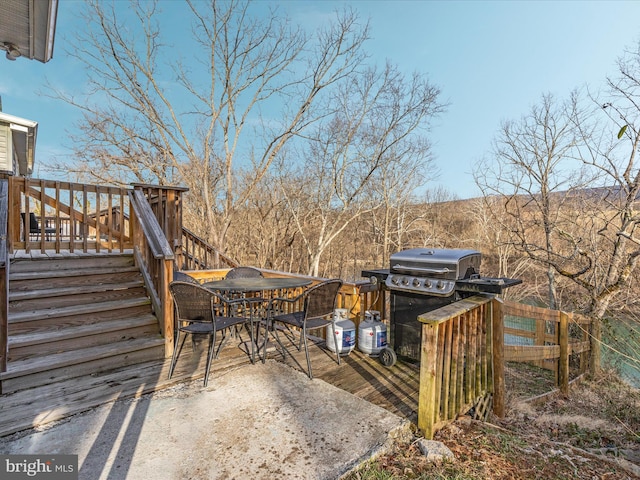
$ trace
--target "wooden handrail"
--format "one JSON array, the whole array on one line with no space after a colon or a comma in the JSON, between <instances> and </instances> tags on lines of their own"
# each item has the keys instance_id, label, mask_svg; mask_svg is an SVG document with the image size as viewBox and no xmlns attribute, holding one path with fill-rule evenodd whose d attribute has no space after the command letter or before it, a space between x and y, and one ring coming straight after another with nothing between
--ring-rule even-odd
<instances>
[{"instance_id":1,"label":"wooden handrail","mask_svg":"<svg viewBox=\"0 0 640 480\"><path fill-rule=\"evenodd\" d=\"M157 259L161 258L170 257L173 261L174 255L173 251L166 238L146 198L142 192L138 190L128 192L131 198L131 205L135 213L143 233L149 244L153 257Z\"/></svg>"},{"instance_id":2,"label":"wooden handrail","mask_svg":"<svg viewBox=\"0 0 640 480\"><path fill-rule=\"evenodd\" d=\"M239 266L238 262L224 254L187 228L182 227L182 259L177 262L180 269L185 270L202 270L217 269L227 267L233 268Z\"/></svg>"},{"instance_id":3,"label":"wooden handrail","mask_svg":"<svg viewBox=\"0 0 640 480\"><path fill-rule=\"evenodd\" d=\"M161 332L165 340L165 356L169 357L173 353L174 343L174 323L173 308L168 286L173 277L174 253L145 195L139 189L129 192L131 204L134 245L134 256L137 264L141 270L143 278L151 299L153 308L160 323Z\"/></svg>"}]
</instances>

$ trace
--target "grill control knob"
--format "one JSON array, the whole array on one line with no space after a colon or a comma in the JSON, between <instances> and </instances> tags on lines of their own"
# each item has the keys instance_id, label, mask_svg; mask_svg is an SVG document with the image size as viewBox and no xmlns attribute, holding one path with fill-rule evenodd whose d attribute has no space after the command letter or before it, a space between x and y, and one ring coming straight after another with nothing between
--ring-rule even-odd
<instances>
[{"instance_id":1,"label":"grill control knob","mask_svg":"<svg viewBox=\"0 0 640 480\"><path fill-rule=\"evenodd\" d=\"M430 280L425 280L424 285L425 288L432 288L432 284Z\"/></svg>"},{"instance_id":2,"label":"grill control knob","mask_svg":"<svg viewBox=\"0 0 640 480\"><path fill-rule=\"evenodd\" d=\"M402 284L406 286L410 285L409 284L409 279L405 277L403 277L402 280Z\"/></svg>"},{"instance_id":3,"label":"grill control knob","mask_svg":"<svg viewBox=\"0 0 640 480\"><path fill-rule=\"evenodd\" d=\"M392 279L391 280L394 285L399 285L400 281L401 280L397 277L392 277Z\"/></svg>"},{"instance_id":4,"label":"grill control knob","mask_svg":"<svg viewBox=\"0 0 640 480\"><path fill-rule=\"evenodd\" d=\"M414 287L419 287L420 285L420 280L418 278L414 278L413 282L412 283Z\"/></svg>"},{"instance_id":5,"label":"grill control knob","mask_svg":"<svg viewBox=\"0 0 640 480\"><path fill-rule=\"evenodd\" d=\"M436 288L440 290L444 289L445 285L443 281L438 281L436 285Z\"/></svg>"}]
</instances>

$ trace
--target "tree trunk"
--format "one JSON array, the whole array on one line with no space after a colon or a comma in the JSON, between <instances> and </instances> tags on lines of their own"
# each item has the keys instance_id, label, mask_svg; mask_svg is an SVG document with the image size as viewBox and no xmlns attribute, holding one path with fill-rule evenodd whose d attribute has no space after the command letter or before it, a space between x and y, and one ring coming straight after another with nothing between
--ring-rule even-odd
<instances>
[{"instance_id":1,"label":"tree trunk","mask_svg":"<svg viewBox=\"0 0 640 480\"><path fill-rule=\"evenodd\" d=\"M590 357L590 373L593 375L597 374L601 368L601 353L602 331L602 327L601 329L602 322L601 318L593 317L592 334L590 338L590 348L591 352Z\"/></svg>"},{"instance_id":2,"label":"tree trunk","mask_svg":"<svg viewBox=\"0 0 640 480\"><path fill-rule=\"evenodd\" d=\"M597 374L601 369L602 350L602 319L604 316L609 303L609 301L596 300L592 310L592 330L590 340L590 373L593 375Z\"/></svg>"}]
</instances>

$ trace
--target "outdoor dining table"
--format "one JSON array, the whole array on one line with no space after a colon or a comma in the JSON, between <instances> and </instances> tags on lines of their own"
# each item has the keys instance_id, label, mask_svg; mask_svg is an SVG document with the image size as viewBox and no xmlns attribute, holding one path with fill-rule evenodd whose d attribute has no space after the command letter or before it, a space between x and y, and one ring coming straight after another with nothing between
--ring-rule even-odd
<instances>
[{"instance_id":1,"label":"outdoor dining table","mask_svg":"<svg viewBox=\"0 0 640 480\"><path fill-rule=\"evenodd\" d=\"M303 278L285 277L250 277L248 278L242 278L226 279L208 282L202 284L206 288L223 292L236 292L240 293L271 292L287 289L291 289L305 287L311 284L311 280Z\"/></svg>"},{"instance_id":2,"label":"outdoor dining table","mask_svg":"<svg viewBox=\"0 0 640 480\"><path fill-rule=\"evenodd\" d=\"M311 284L311 280L303 278L287 277L248 277L242 278L225 279L203 283L202 286L208 289L219 292L228 297L228 296L240 294L247 299L247 304L268 302L273 297L278 296L278 292L285 290L301 288L305 287ZM268 337L269 322L268 315L268 306L264 317L265 333L262 347L257 347L258 353L262 349L263 353L261 362L265 363ZM250 314L252 351L259 344L254 337L253 319L254 308L249 308ZM264 296L258 297L244 296L249 293L262 293ZM255 336L259 336L259 331Z\"/></svg>"}]
</instances>

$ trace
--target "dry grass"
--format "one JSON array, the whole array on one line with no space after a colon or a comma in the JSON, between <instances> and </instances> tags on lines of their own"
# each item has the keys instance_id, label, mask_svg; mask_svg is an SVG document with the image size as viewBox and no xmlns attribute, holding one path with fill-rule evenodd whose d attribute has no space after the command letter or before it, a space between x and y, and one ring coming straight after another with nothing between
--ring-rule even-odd
<instances>
[{"instance_id":1,"label":"dry grass","mask_svg":"<svg viewBox=\"0 0 640 480\"><path fill-rule=\"evenodd\" d=\"M441 441L452 450L457 460L436 465L428 463L421 454L416 444L397 445L392 453L381 457L348 476L347 480L418 479L528 479L640 479L640 390L630 388L611 373L606 373L595 379L585 381L574 387L567 398L555 393L535 403L524 400L541 394L540 387L547 384L546 373L530 367L522 367L517 376L521 388L511 392L505 419L491 418L485 423L473 421L464 417L438 432L435 439Z\"/></svg>"}]
</instances>

